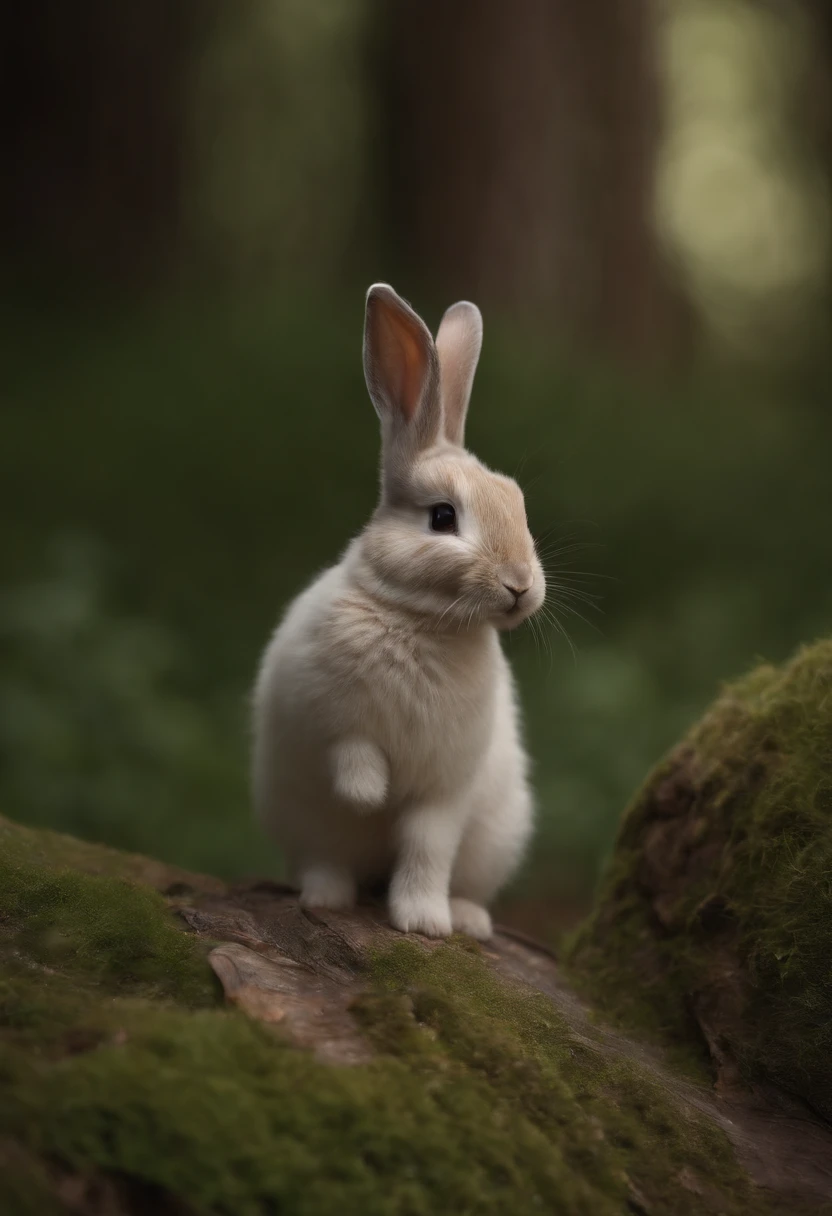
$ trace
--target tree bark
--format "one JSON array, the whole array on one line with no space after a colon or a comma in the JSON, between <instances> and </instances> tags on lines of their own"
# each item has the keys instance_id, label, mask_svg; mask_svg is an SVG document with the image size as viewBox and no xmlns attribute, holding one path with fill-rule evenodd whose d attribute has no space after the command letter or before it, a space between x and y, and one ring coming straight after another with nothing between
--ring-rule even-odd
<instances>
[{"instance_id":1,"label":"tree bark","mask_svg":"<svg viewBox=\"0 0 832 1216\"><path fill-rule=\"evenodd\" d=\"M678 350L686 330L684 310L666 274L653 225L653 181L661 112L652 0L609 0L589 6L577 0L525 0L517 7L494 0L463 0L450 6L438 0L402 0L388 9L391 24L386 49L387 144L392 168L389 207L392 237L414 273L439 287L445 299L470 296L541 332L638 363Z\"/></svg>"}]
</instances>

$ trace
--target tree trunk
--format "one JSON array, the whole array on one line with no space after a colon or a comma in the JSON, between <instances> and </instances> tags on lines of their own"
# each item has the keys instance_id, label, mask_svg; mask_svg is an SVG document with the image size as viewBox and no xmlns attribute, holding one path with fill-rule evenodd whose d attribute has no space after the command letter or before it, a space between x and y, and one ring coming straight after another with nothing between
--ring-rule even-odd
<instances>
[{"instance_id":1,"label":"tree trunk","mask_svg":"<svg viewBox=\"0 0 832 1216\"><path fill-rule=\"evenodd\" d=\"M809 70L802 84L800 125L807 134L810 149L819 163L826 190L827 205L832 205L832 10L826 0L799 0L805 16L811 48ZM828 359L826 333L832 320L832 262L827 241L826 254L827 263L826 270L825 314L822 320L820 342L821 355Z\"/></svg>"},{"instance_id":2,"label":"tree trunk","mask_svg":"<svg viewBox=\"0 0 832 1216\"><path fill-rule=\"evenodd\" d=\"M651 0L609 0L589 6L578 0L525 0L517 7L494 0L463 0L450 6L437 0L400 0L388 10L391 26L386 48L387 143L392 166L390 208L393 242L405 252L411 269L439 288L446 300L468 295L539 331L638 363L676 348L684 332L683 309L666 276L653 226L653 185L660 112Z\"/></svg>"},{"instance_id":3,"label":"tree trunk","mask_svg":"<svg viewBox=\"0 0 832 1216\"><path fill-rule=\"evenodd\" d=\"M191 0L125 6L96 0L73 6L50 0L34 0L30 3L10 6L4 26L2 61L4 182L0 213L6 262L36 262L54 277L106 278L117 285L154 280L178 248L184 158L182 89L185 64L199 18Z\"/></svg>"}]
</instances>

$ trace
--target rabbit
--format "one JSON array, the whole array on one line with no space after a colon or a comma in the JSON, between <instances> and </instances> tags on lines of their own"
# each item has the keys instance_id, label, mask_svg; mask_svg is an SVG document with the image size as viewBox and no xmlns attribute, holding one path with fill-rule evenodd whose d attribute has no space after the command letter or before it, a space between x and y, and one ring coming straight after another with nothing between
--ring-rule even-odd
<instances>
[{"instance_id":1,"label":"rabbit","mask_svg":"<svg viewBox=\"0 0 832 1216\"><path fill-rule=\"evenodd\" d=\"M367 292L363 355L366 386L381 423L382 450L379 503L364 530L348 545L339 562L319 575L290 605L264 652L253 695L252 783L256 817L282 848L304 907L346 910L355 904L359 885L387 881L389 917L394 929L440 938L457 931L485 941L493 934L488 905L519 864L532 833L532 803L513 678L498 637L536 613L545 599L545 579L526 520L524 497L516 482L485 467L463 447L465 419L482 340L482 318L475 304L460 301L446 311L434 342L424 322L388 284L376 283Z\"/></svg>"}]
</instances>

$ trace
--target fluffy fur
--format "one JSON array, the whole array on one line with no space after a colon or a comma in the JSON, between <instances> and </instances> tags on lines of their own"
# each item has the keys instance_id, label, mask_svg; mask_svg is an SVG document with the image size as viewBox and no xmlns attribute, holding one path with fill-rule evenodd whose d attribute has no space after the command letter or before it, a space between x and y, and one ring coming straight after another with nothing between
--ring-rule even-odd
<instances>
[{"instance_id":1,"label":"fluffy fur","mask_svg":"<svg viewBox=\"0 0 832 1216\"><path fill-rule=\"evenodd\" d=\"M254 694L253 787L257 816L283 848L306 906L349 908L361 883L389 878L390 921L397 929L441 937L458 930L486 940L492 933L487 905L516 868L532 830L532 808L513 681L497 633L519 624L543 605L545 582L528 527L522 494L515 481L489 470L461 447L468 401L481 345L482 324L475 305L459 302L445 313L435 344L419 317L387 285L377 284L368 291L364 346L365 377L382 427L381 496L373 517L335 566L325 571L292 603L265 651ZM457 532L433 532L430 511L443 502L456 508Z\"/></svg>"}]
</instances>

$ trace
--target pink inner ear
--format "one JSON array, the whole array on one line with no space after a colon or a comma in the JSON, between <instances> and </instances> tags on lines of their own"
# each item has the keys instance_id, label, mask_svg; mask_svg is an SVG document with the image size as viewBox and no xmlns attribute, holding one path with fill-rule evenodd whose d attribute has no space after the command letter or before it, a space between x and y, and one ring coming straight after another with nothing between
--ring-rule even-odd
<instances>
[{"instance_id":1,"label":"pink inner ear","mask_svg":"<svg viewBox=\"0 0 832 1216\"><path fill-rule=\"evenodd\" d=\"M402 335L402 369L401 373L402 381L401 406L406 419L409 423L413 418L420 403L424 386L425 370L425 360L421 341L411 333L404 331Z\"/></svg>"},{"instance_id":2,"label":"pink inner ear","mask_svg":"<svg viewBox=\"0 0 832 1216\"><path fill-rule=\"evenodd\" d=\"M398 408L408 423L412 420L420 403L423 391L427 366L427 357L422 336L414 327L409 318L394 308L378 302L377 351L379 378L388 388L392 404Z\"/></svg>"}]
</instances>

